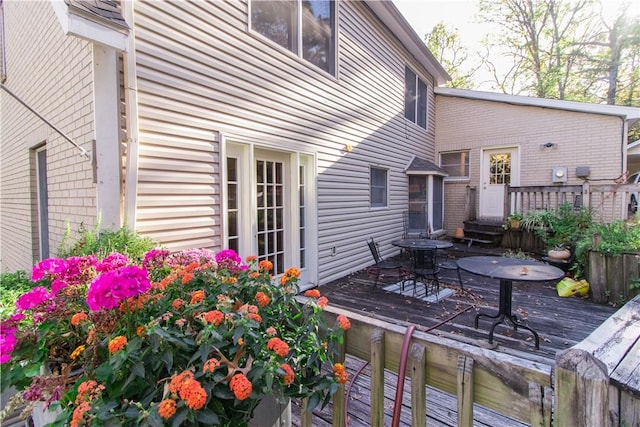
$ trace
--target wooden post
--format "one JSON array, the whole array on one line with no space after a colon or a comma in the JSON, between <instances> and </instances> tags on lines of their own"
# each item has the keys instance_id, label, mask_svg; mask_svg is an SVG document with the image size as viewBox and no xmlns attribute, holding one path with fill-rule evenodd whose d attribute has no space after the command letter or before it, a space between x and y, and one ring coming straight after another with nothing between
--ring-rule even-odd
<instances>
[{"instance_id":1,"label":"wooden post","mask_svg":"<svg viewBox=\"0 0 640 427\"><path fill-rule=\"evenodd\" d=\"M461 354L458 358L457 371L457 402L458 416L457 425L462 426L469 426L473 425L473 368L474 360L471 358Z\"/></svg>"},{"instance_id":2,"label":"wooden post","mask_svg":"<svg viewBox=\"0 0 640 427\"><path fill-rule=\"evenodd\" d=\"M332 413L333 427L345 427L346 423L345 416L345 409L346 405L345 394L345 385L341 383L333 396L333 409ZM340 344L338 349L339 353L335 361L344 364L346 353L346 343L348 336L346 333L342 344Z\"/></svg>"},{"instance_id":3,"label":"wooden post","mask_svg":"<svg viewBox=\"0 0 640 427\"><path fill-rule=\"evenodd\" d=\"M384 427L384 383L385 347L384 342L385 336L384 331L377 329L372 332L371 339L371 427Z\"/></svg>"},{"instance_id":4,"label":"wooden post","mask_svg":"<svg viewBox=\"0 0 640 427\"><path fill-rule=\"evenodd\" d=\"M412 427L426 427L426 421L426 350L423 345L413 344L411 348L409 359L409 370L411 373L411 401Z\"/></svg>"},{"instance_id":5,"label":"wooden post","mask_svg":"<svg viewBox=\"0 0 640 427\"><path fill-rule=\"evenodd\" d=\"M589 253L588 279L590 286L591 298L593 302L600 303L604 303L608 302L608 296L606 280L606 266L604 256L601 252L591 251ZM594 234L592 238L592 246L597 249L602 239L601 235Z\"/></svg>"},{"instance_id":6,"label":"wooden post","mask_svg":"<svg viewBox=\"0 0 640 427\"><path fill-rule=\"evenodd\" d=\"M584 426L597 427L604 427L608 425L609 396L609 378L606 365L586 351L572 348L558 353L556 357L555 370L555 420L554 425L561 427L580 427Z\"/></svg>"},{"instance_id":7,"label":"wooden post","mask_svg":"<svg viewBox=\"0 0 640 427\"><path fill-rule=\"evenodd\" d=\"M549 387L544 387L537 383L533 382L529 382L529 398L531 409L531 426L540 427L551 427L551 411L553 390Z\"/></svg>"},{"instance_id":8,"label":"wooden post","mask_svg":"<svg viewBox=\"0 0 640 427\"><path fill-rule=\"evenodd\" d=\"M591 204L590 195L591 192L590 185L589 181L585 181L582 187L582 206L586 208L591 208Z\"/></svg>"},{"instance_id":9,"label":"wooden post","mask_svg":"<svg viewBox=\"0 0 640 427\"><path fill-rule=\"evenodd\" d=\"M312 427L313 425L313 413L307 409L308 407L308 398L304 398L302 401L301 414L301 427Z\"/></svg>"}]
</instances>

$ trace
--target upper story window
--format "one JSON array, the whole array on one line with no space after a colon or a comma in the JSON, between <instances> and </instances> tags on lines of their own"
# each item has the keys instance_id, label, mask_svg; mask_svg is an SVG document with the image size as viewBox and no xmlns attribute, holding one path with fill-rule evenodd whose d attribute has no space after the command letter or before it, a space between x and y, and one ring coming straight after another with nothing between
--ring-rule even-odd
<instances>
[{"instance_id":1,"label":"upper story window","mask_svg":"<svg viewBox=\"0 0 640 427\"><path fill-rule=\"evenodd\" d=\"M303 0L275 1L251 0L251 28L259 33L318 67L331 74L335 74L335 34L336 24L335 1L323 0Z\"/></svg>"},{"instance_id":2,"label":"upper story window","mask_svg":"<svg viewBox=\"0 0 640 427\"><path fill-rule=\"evenodd\" d=\"M385 169L374 167L370 167L370 207L387 207L387 170Z\"/></svg>"},{"instance_id":3,"label":"upper story window","mask_svg":"<svg viewBox=\"0 0 640 427\"><path fill-rule=\"evenodd\" d=\"M449 178L469 178L469 153L468 149L463 151L459 151L443 153L440 154L440 167L446 171L449 175Z\"/></svg>"},{"instance_id":4,"label":"upper story window","mask_svg":"<svg viewBox=\"0 0 640 427\"><path fill-rule=\"evenodd\" d=\"M415 123L419 126L426 129L427 125L427 98L428 94L427 90L427 86L409 67L405 67L405 118Z\"/></svg>"}]
</instances>

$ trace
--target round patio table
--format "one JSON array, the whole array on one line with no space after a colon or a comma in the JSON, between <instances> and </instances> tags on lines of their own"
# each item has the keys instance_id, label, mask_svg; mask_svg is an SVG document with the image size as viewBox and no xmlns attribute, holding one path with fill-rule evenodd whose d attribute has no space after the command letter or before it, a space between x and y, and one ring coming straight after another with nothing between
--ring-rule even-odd
<instances>
[{"instance_id":1,"label":"round patio table","mask_svg":"<svg viewBox=\"0 0 640 427\"><path fill-rule=\"evenodd\" d=\"M478 329L478 320L482 316L495 320L489 331L489 344L493 344L493 334L497 324L510 322L516 331L519 327L527 330L533 333L535 340L535 348L539 350L539 338L537 333L531 328L521 323L512 311L512 281L525 282L539 282L554 281L562 278L566 274L561 269L535 260L526 260L513 258L490 256L475 256L463 258L457 261L459 268L468 272L483 276L500 280L499 308L497 313L493 315L482 313L476 314L474 325Z\"/></svg>"},{"instance_id":2,"label":"round patio table","mask_svg":"<svg viewBox=\"0 0 640 427\"><path fill-rule=\"evenodd\" d=\"M390 242L392 245L408 249L420 250L439 249L445 249L453 247L453 243L445 240L429 239L401 239Z\"/></svg>"}]
</instances>

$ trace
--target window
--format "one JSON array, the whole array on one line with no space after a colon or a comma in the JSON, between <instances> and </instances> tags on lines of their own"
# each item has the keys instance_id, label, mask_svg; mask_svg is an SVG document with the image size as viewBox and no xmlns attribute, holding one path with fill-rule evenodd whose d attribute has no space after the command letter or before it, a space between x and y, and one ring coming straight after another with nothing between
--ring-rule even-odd
<instances>
[{"instance_id":1,"label":"window","mask_svg":"<svg viewBox=\"0 0 640 427\"><path fill-rule=\"evenodd\" d=\"M438 175L409 175L409 201L408 205L409 219L408 228L418 230L428 230L429 233L436 232L443 229L443 214L444 210L443 201L444 196L443 177Z\"/></svg>"},{"instance_id":2,"label":"window","mask_svg":"<svg viewBox=\"0 0 640 427\"><path fill-rule=\"evenodd\" d=\"M227 161L227 237L228 235L227 247L236 251L239 252L239 198L238 165L238 159L229 157Z\"/></svg>"},{"instance_id":3,"label":"window","mask_svg":"<svg viewBox=\"0 0 640 427\"><path fill-rule=\"evenodd\" d=\"M458 178L469 178L469 151L458 151L456 152L440 153L440 167L446 171L449 175L449 177Z\"/></svg>"},{"instance_id":4,"label":"window","mask_svg":"<svg viewBox=\"0 0 640 427\"><path fill-rule=\"evenodd\" d=\"M371 207L387 207L387 170L379 168L371 167L370 172L370 203Z\"/></svg>"},{"instance_id":5,"label":"window","mask_svg":"<svg viewBox=\"0 0 640 427\"><path fill-rule=\"evenodd\" d=\"M409 67L405 67L405 118L415 123L419 126L426 129L427 125L427 98L428 94L427 90L427 86Z\"/></svg>"},{"instance_id":6,"label":"window","mask_svg":"<svg viewBox=\"0 0 640 427\"><path fill-rule=\"evenodd\" d=\"M323 0L264 1L260 0L252 0L251 5L251 28L281 46L329 73L334 74L335 64L335 30L336 26L335 11L335 1Z\"/></svg>"},{"instance_id":7,"label":"window","mask_svg":"<svg viewBox=\"0 0 640 427\"><path fill-rule=\"evenodd\" d=\"M44 146L35 150L36 181L37 189L36 193L37 201L38 223L39 259L42 260L50 257L49 242L48 215L48 196L47 173L47 155L46 149Z\"/></svg>"}]
</instances>

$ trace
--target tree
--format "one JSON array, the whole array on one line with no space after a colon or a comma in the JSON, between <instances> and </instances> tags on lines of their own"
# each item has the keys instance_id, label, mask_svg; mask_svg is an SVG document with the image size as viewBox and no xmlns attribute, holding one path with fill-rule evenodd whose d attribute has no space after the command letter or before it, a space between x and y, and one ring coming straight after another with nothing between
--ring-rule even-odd
<instances>
[{"instance_id":1,"label":"tree","mask_svg":"<svg viewBox=\"0 0 640 427\"><path fill-rule=\"evenodd\" d=\"M429 49L451 77L451 81L447 82L447 87L465 89L471 89L475 88L474 75L480 66L477 66L468 71L464 71L464 67L469 65L469 56L468 49L461 44L457 28L453 29L447 28L443 21L433 27L432 31L425 36L425 43Z\"/></svg>"}]
</instances>

